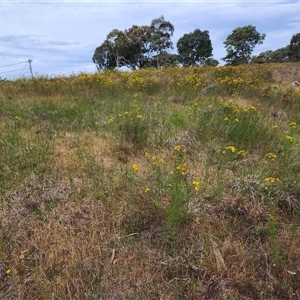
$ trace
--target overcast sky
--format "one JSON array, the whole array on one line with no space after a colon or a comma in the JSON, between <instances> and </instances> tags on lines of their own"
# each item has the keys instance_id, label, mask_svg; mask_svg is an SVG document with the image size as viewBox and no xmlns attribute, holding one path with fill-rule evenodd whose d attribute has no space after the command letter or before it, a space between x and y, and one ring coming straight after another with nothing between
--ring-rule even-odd
<instances>
[{"instance_id":1,"label":"overcast sky","mask_svg":"<svg viewBox=\"0 0 300 300\"><path fill-rule=\"evenodd\" d=\"M197 29L209 31L213 47L213 57L223 63L221 59L227 54L223 43L227 37L235 28L253 24L259 33L265 33L266 37L263 45L256 46L253 55L268 50L274 50L288 45L293 35L300 32L300 1L276 0L260 1L156 1L86 1L24 1L0 1L0 77L10 79L20 75L30 75L29 64L24 62L32 59L33 75L41 75L56 76L74 74L82 72L95 72L96 68L92 60L95 49L102 44L109 32L114 29L124 30L129 28L133 25L150 25L152 19L163 16L174 25L175 29L173 40L175 53L177 51L176 44L180 37ZM11 66L6 65L21 63Z\"/></svg>"}]
</instances>

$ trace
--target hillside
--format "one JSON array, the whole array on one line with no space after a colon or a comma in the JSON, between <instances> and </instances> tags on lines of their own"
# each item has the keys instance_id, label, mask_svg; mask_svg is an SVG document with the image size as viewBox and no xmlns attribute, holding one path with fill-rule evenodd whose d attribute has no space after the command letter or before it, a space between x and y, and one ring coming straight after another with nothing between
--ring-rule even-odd
<instances>
[{"instance_id":1,"label":"hillside","mask_svg":"<svg viewBox=\"0 0 300 300\"><path fill-rule=\"evenodd\" d=\"M147 69L128 73L113 71L96 74L81 74L74 76L43 77L0 82L0 226L0 298L5 300L60 299L235 299L241 300L260 299L280 300L287 299L300 299L300 214L299 210L300 190L300 88L290 83L300 80L300 64L272 64L231 67L177 68L157 70Z\"/></svg>"},{"instance_id":2,"label":"hillside","mask_svg":"<svg viewBox=\"0 0 300 300\"><path fill-rule=\"evenodd\" d=\"M300 77L300 64L296 63L294 64L286 64L278 65L271 66L273 80L280 83L285 83L287 84L295 81L299 81Z\"/></svg>"}]
</instances>

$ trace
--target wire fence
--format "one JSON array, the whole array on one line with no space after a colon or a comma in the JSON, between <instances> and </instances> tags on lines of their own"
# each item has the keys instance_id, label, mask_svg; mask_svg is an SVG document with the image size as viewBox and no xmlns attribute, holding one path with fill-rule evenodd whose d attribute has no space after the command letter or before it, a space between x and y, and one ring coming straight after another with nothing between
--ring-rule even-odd
<instances>
[{"instance_id":1,"label":"wire fence","mask_svg":"<svg viewBox=\"0 0 300 300\"><path fill-rule=\"evenodd\" d=\"M32 60L30 59L26 61L12 63L4 65L3 66L0 62L0 80L6 80L4 79L12 80L17 79L21 77L26 77L28 76L33 77L32 72L31 64Z\"/></svg>"}]
</instances>

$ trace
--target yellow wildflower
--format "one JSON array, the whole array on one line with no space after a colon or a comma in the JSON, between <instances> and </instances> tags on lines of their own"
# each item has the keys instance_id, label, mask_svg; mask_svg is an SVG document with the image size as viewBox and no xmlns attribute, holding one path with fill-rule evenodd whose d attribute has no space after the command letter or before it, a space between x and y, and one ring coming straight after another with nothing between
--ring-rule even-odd
<instances>
[{"instance_id":1,"label":"yellow wildflower","mask_svg":"<svg viewBox=\"0 0 300 300\"><path fill-rule=\"evenodd\" d=\"M179 165L176 167L176 171L177 170L183 175L185 175L187 170L187 165L188 164L184 163Z\"/></svg>"},{"instance_id":2,"label":"yellow wildflower","mask_svg":"<svg viewBox=\"0 0 300 300\"><path fill-rule=\"evenodd\" d=\"M153 155L152 160L153 165L156 165L157 163L157 158L158 157L154 156Z\"/></svg>"},{"instance_id":3,"label":"yellow wildflower","mask_svg":"<svg viewBox=\"0 0 300 300\"><path fill-rule=\"evenodd\" d=\"M139 169L137 165L135 164L132 165L132 170L134 171L138 171Z\"/></svg>"},{"instance_id":4,"label":"yellow wildflower","mask_svg":"<svg viewBox=\"0 0 300 300\"><path fill-rule=\"evenodd\" d=\"M244 150L240 150L237 152L237 156L240 157L245 157L246 155L246 151Z\"/></svg>"},{"instance_id":5,"label":"yellow wildflower","mask_svg":"<svg viewBox=\"0 0 300 300\"><path fill-rule=\"evenodd\" d=\"M268 177L264 179L265 181L271 183L275 183L281 180L278 178L270 177Z\"/></svg>"},{"instance_id":6,"label":"yellow wildflower","mask_svg":"<svg viewBox=\"0 0 300 300\"><path fill-rule=\"evenodd\" d=\"M181 145L176 145L174 148L175 151L180 151L181 147Z\"/></svg>"},{"instance_id":7,"label":"yellow wildflower","mask_svg":"<svg viewBox=\"0 0 300 300\"><path fill-rule=\"evenodd\" d=\"M228 150L229 150L233 153L234 153L238 150L233 146L228 146L224 148Z\"/></svg>"},{"instance_id":8,"label":"yellow wildflower","mask_svg":"<svg viewBox=\"0 0 300 300\"><path fill-rule=\"evenodd\" d=\"M293 142L294 138L288 135L287 134L285 138L289 141L292 142Z\"/></svg>"},{"instance_id":9,"label":"yellow wildflower","mask_svg":"<svg viewBox=\"0 0 300 300\"><path fill-rule=\"evenodd\" d=\"M274 153L270 152L267 154L267 158L271 160L275 160L277 157Z\"/></svg>"},{"instance_id":10,"label":"yellow wildflower","mask_svg":"<svg viewBox=\"0 0 300 300\"><path fill-rule=\"evenodd\" d=\"M196 180L192 180L194 181L192 183L194 187L194 190L198 191L199 190L200 182Z\"/></svg>"}]
</instances>

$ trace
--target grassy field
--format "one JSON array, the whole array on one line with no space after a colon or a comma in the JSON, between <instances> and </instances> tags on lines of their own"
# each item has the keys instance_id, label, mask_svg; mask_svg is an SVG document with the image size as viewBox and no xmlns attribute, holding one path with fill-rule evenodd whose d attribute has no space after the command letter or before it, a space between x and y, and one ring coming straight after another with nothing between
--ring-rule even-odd
<instances>
[{"instance_id":1,"label":"grassy field","mask_svg":"<svg viewBox=\"0 0 300 300\"><path fill-rule=\"evenodd\" d=\"M296 63L227 67L177 68L161 70L143 70L127 73L109 71L101 74L83 74L66 77L40 77L32 80L0 81L0 298L5 300L62 299L82 300L95 299L254 299L270 300L300 299L300 156L300 88L290 86L291 81L300 80L300 65Z\"/></svg>"}]
</instances>

